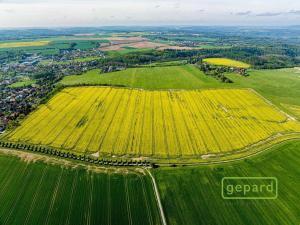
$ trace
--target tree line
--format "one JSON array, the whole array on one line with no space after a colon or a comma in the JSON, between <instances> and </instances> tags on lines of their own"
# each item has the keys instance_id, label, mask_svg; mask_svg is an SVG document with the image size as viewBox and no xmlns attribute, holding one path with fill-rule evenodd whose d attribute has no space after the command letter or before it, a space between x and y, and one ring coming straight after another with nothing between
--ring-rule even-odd
<instances>
[{"instance_id":1,"label":"tree line","mask_svg":"<svg viewBox=\"0 0 300 225\"><path fill-rule=\"evenodd\" d=\"M148 167L153 165L150 161L144 160L121 159L97 158L84 155L76 154L56 149L52 148L34 145L28 144L17 143L2 141L0 141L0 147L13 149L20 150L28 151L45 154L61 158L69 159L84 162L93 164L97 165L112 166L135 166Z\"/></svg>"}]
</instances>

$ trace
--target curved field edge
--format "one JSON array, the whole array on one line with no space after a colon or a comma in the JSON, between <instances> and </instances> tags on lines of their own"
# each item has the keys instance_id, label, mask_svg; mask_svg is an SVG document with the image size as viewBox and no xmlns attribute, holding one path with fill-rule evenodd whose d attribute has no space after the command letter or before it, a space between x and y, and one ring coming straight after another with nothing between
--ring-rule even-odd
<instances>
[{"instance_id":1,"label":"curved field edge","mask_svg":"<svg viewBox=\"0 0 300 225\"><path fill-rule=\"evenodd\" d=\"M193 163L198 162L198 163L210 161L211 162L241 158L259 151L258 149L263 148L270 145L268 143L274 143L281 142L281 140L289 139L299 135L299 133L285 132L276 133L266 139L235 150L221 153L196 154L192 156L166 157L159 157L159 155L135 154L128 154L124 153L120 154L114 153L99 153L99 157L126 159L141 158L149 160L163 164L179 163ZM10 140L4 137L3 141L5 141L16 144L21 144L47 148L48 147L54 148L66 153L71 152L79 155L83 154L88 156L94 152L78 152L68 149L53 147L48 145L38 144L34 145L29 142L21 142L23 141L15 142ZM267 103L272 106L275 110L280 111L277 107L253 90L248 88L239 90L247 90L251 91L255 94L261 98ZM288 120L293 119L288 115L281 111L286 116Z\"/></svg>"},{"instance_id":2,"label":"curved field edge","mask_svg":"<svg viewBox=\"0 0 300 225\"><path fill-rule=\"evenodd\" d=\"M228 163L241 160L255 156L265 152L271 151L273 147L290 141L296 140L300 140L300 133L289 133L284 134L280 134L274 135L267 139L254 144L238 151L235 151L224 154L215 154L205 155L200 159L192 158L188 159L183 158L179 159L169 160L158 159L156 162L161 166L169 166L174 164L177 165L202 165L217 164Z\"/></svg>"},{"instance_id":3,"label":"curved field edge","mask_svg":"<svg viewBox=\"0 0 300 225\"><path fill-rule=\"evenodd\" d=\"M92 70L80 76L69 76L65 78L65 84L82 85L97 85L106 84L112 86L119 85L136 88L153 89L186 89L221 88L229 88L233 87L238 88L251 88L255 90L271 101L275 105L297 118L300 119L299 113L295 112L289 107L284 107L288 104L289 105L300 106L300 82L298 69L294 68L290 68L273 70L249 70L249 76L245 77L233 73L225 74L235 83L225 84L220 82L211 77L205 75L198 69L195 66L186 64L180 67L166 67L167 72L162 70L158 67L152 67L147 71L134 68L128 69L123 71L107 73L99 76L99 71ZM189 76L183 76L182 70Z\"/></svg>"},{"instance_id":4,"label":"curved field edge","mask_svg":"<svg viewBox=\"0 0 300 225\"><path fill-rule=\"evenodd\" d=\"M267 139L254 144L238 151L229 152L221 154L216 154L202 155L201 157L179 158L171 159L150 157L136 156L129 157L122 155L123 156L100 155L98 156L88 155L91 159L110 160L121 162L137 162L136 166L144 167L146 164L149 165L148 161L149 162L154 163L160 166L175 166L173 165L181 166L206 165L213 164L228 163L241 160L252 157L271 150L275 146L294 140L300 140L300 133L287 133L283 134L277 134ZM7 145L14 145L21 144L28 145L27 143L13 142L9 141ZM29 145L32 147L43 148L47 149L49 146L37 145ZM70 151L62 149L59 149L60 152L64 154L70 153ZM73 153L72 154L80 158L84 155ZM27 151L21 149L11 148L20 151ZM138 162L140 162L143 164L138 165ZM5 148L10 148L9 146Z\"/></svg>"},{"instance_id":5,"label":"curved field edge","mask_svg":"<svg viewBox=\"0 0 300 225\"><path fill-rule=\"evenodd\" d=\"M243 224L247 225L258 224L270 225L277 224L287 225L292 224L297 224L300 219L300 211L298 205L300 195L298 191L300 187L299 173L300 145L300 139L284 142L272 147L270 150L256 156L236 162L225 163L221 163L217 165L207 165L178 168L163 168L152 170L158 185L162 202L169 225L190 224L200 225L209 224L221 225L226 224L236 225ZM221 184L224 177L275 177L278 181L278 198L274 200L229 200L221 198L222 188Z\"/></svg>"}]
</instances>

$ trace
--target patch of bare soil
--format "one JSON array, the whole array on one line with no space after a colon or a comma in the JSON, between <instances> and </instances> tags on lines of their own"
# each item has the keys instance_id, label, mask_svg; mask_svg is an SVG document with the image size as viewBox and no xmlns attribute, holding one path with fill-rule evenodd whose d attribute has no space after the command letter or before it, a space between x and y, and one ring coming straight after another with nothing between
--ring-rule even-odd
<instances>
[{"instance_id":1,"label":"patch of bare soil","mask_svg":"<svg viewBox=\"0 0 300 225\"><path fill-rule=\"evenodd\" d=\"M17 155L22 161L29 163L35 162L41 159L42 157L38 155L23 153L25 152L21 152L21 153Z\"/></svg>"},{"instance_id":2,"label":"patch of bare soil","mask_svg":"<svg viewBox=\"0 0 300 225\"><path fill-rule=\"evenodd\" d=\"M124 49L122 47L125 45L110 45L108 46L100 47L99 50L104 51L116 51Z\"/></svg>"},{"instance_id":3,"label":"patch of bare soil","mask_svg":"<svg viewBox=\"0 0 300 225\"><path fill-rule=\"evenodd\" d=\"M113 37L105 38L105 40L108 40L115 43L119 43L119 44L131 42L145 41L148 39L144 38L140 37L141 36L138 36L134 37Z\"/></svg>"},{"instance_id":4,"label":"patch of bare soil","mask_svg":"<svg viewBox=\"0 0 300 225\"><path fill-rule=\"evenodd\" d=\"M91 156L98 158L99 158L99 152L98 152L91 154Z\"/></svg>"},{"instance_id":5,"label":"patch of bare soil","mask_svg":"<svg viewBox=\"0 0 300 225\"><path fill-rule=\"evenodd\" d=\"M295 69L294 73L296 74L300 74L300 67L294 67L294 71ZM299 77L300 79L300 76L298 76Z\"/></svg>"},{"instance_id":6,"label":"patch of bare soil","mask_svg":"<svg viewBox=\"0 0 300 225\"><path fill-rule=\"evenodd\" d=\"M137 158L133 158L131 159L137 161L140 160L146 160L150 158L148 157L135 157Z\"/></svg>"},{"instance_id":7,"label":"patch of bare soil","mask_svg":"<svg viewBox=\"0 0 300 225\"><path fill-rule=\"evenodd\" d=\"M140 168L136 168L135 171L140 174L147 175L146 171L145 170L145 169Z\"/></svg>"},{"instance_id":8,"label":"patch of bare soil","mask_svg":"<svg viewBox=\"0 0 300 225\"><path fill-rule=\"evenodd\" d=\"M216 155L214 154L209 154L205 155L202 155L201 158L203 159L207 159L212 157Z\"/></svg>"},{"instance_id":9,"label":"patch of bare soil","mask_svg":"<svg viewBox=\"0 0 300 225\"><path fill-rule=\"evenodd\" d=\"M74 34L74 36L80 36L78 37L83 36L85 36L83 37L88 36L93 36L96 34L94 33L81 33L77 34Z\"/></svg>"},{"instance_id":10,"label":"patch of bare soil","mask_svg":"<svg viewBox=\"0 0 300 225\"><path fill-rule=\"evenodd\" d=\"M168 47L168 45L166 44L158 43L147 41L142 41L144 42L140 42L134 43L130 45L129 46L129 47L140 48L159 48Z\"/></svg>"},{"instance_id":11,"label":"patch of bare soil","mask_svg":"<svg viewBox=\"0 0 300 225\"><path fill-rule=\"evenodd\" d=\"M120 43L117 44L112 42L112 43L104 45L102 45L99 49L103 51L115 51L124 50L124 47L127 47L139 49L147 48L151 49L168 48L168 45L164 44L147 41L137 41L139 42L135 42L129 43L130 42L120 44Z\"/></svg>"}]
</instances>

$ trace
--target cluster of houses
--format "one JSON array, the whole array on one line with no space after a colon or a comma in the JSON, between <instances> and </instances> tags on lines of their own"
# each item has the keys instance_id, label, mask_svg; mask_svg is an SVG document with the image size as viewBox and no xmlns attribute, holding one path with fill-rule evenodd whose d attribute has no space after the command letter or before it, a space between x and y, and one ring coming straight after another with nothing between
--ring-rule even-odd
<instances>
[{"instance_id":1,"label":"cluster of houses","mask_svg":"<svg viewBox=\"0 0 300 225\"><path fill-rule=\"evenodd\" d=\"M33 55L23 54L25 55L21 58L15 61L11 62L4 62L0 64L0 71L3 73L7 73L11 72L18 73L16 72L22 73L18 75L20 75L23 73L28 73L32 71L35 67L42 59L42 57L38 55L34 54Z\"/></svg>"},{"instance_id":2,"label":"cluster of houses","mask_svg":"<svg viewBox=\"0 0 300 225\"><path fill-rule=\"evenodd\" d=\"M75 50L71 51L66 51L54 56L50 56L48 57L35 54L29 55L24 55L20 60L7 63L0 63L0 133L2 133L13 124L16 125L17 121L31 112L49 92L53 90L53 84L60 78L67 75L81 74L91 69L98 68L99 65L97 61L80 61L68 63L54 63L46 64L40 63L46 60L50 60L54 62L63 62L82 57L103 56L97 51L86 51ZM12 88L9 86L25 77L29 77L32 79L41 79L39 83L37 80L38 85L31 85L27 87ZM56 75L49 80L44 82L42 77L35 77L35 74L42 74L46 71L51 71Z\"/></svg>"},{"instance_id":3,"label":"cluster of houses","mask_svg":"<svg viewBox=\"0 0 300 225\"><path fill-rule=\"evenodd\" d=\"M10 88L7 86L0 86L0 92L1 90L0 99L0 132L4 132L6 128L8 128L11 123L16 123L18 118L22 118L28 114L37 107L41 100L50 90L48 86L41 86L35 85L37 86L32 86L24 88Z\"/></svg>"},{"instance_id":4,"label":"cluster of houses","mask_svg":"<svg viewBox=\"0 0 300 225\"><path fill-rule=\"evenodd\" d=\"M14 76L18 75L19 76L24 76L31 75L39 71L41 67L48 67L51 69L59 68L60 71L64 71L68 76L68 71L86 71L82 67L87 67L96 62L90 61L71 61L75 59L80 59L90 57L94 57L105 58L103 52L96 50L85 51L77 50L63 50L60 54L48 56L44 56L37 54L25 54L21 57L11 62L6 62L0 63L0 73L5 74L9 74ZM47 62L49 63L42 63Z\"/></svg>"},{"instance_id":5,"label":"cluster of houses","mask_svg":"<svg viewBox=\"0 0 300 225\"><path fill-rule=\"evenodd\" d=\"M60 51L60 54L55 55L51 56L51 59L55 62L63 62L65 61L83 58L93 57L97 57L101 58L105 57L104 53L101 51L97 49L84 50L84 51L79 49L69 50L68 50L65 49ZM50 59L49 57L48 59Z\"/></svg>"}]
</instances>

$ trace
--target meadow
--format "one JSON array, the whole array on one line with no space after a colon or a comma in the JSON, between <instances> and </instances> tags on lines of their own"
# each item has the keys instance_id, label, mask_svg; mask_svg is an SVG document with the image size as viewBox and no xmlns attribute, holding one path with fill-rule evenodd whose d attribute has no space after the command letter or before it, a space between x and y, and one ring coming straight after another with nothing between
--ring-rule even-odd
<instances>
[{"instance_id":1,"label":"meadow","mask_svg":"<svg viewBox=\"0 0 300 225\"><path fill-rule=\"evenodd\" d=\"M288 106L300 106L300 78L299 69L293 68L286 68L288 69L268 70L249 70L250 76L248 77L244 77L234 74L227 74L227 76L235 82L233 86L237 87L241 87L252 88L269 100L275 105L291 114L300 120L300 115Z\"/></svg>"},{"instance_id":2,"label":"meadow","mask_svg":"<svg viewBox=\"0 0 300 225\"><path fill-rule=\"evenodd\" d=\"M216 65L219 66L238 67L236 68L248 68L251 66L248 64L240 61L224 58L206 58L208 59L203 59L203 62L210 64Z\"/></svg>"},{"instance_id":3,"label":"meadow","mask_svg":"<svg viewBox=\"0 0 300 225\"><path fill-rule=\"evenodd\" d=\"M36 83L36 81L31 79L24 79L26 80L16 82L8 86L11 88L18 88L31 86L31 85Z\"/></svg>"},{"instance_id":4,"label":"meadow","mask_svg":"<svg viewBox=\"0 0 300 225\"><path fill-rule=\"evenodd\" d=\"M97 85L105 84L112 85L123 85L127 87L140 88L153 90L158 89L192 89L215 88L252 88L269 100L278 107L291 114L296 118L300 119L300 116L297 109L295 108L300 107L300 82L299 69L292 68L273 70L249 70L250 76L244 77L234 73L226 74L234 83L230 84L225 84L218 81L211 77L204 75L199 69L192 65L183 65L179 66L168 66L140 68L133 68L122 71L103 74L100 74L100 70L92 70L82 75L76 75L64 77L61 83L65 85L78 85L82 84Z\"/></svg>"},{"instance_id":5,"label":"meadow","mask_svg":"<svg viewBox=\"0 0 300 225\"><path fill-rule=\"evenodd\" d=\"M160 217L150 178L140 173L127 171L127 172L116 173L112 170L98 169L94 171L93 169L88 170L82 166L58 165L36 161L35 156L21 157L20 158L0 153L0 200L1 204L0 211L0 225L28 225L32 224L47 225L68 225L85 224L94 225L98 224L109 225L138 225L143 224L148 225L161 224Z\"/></svg>"},{"instance_id":6,"label":"meadow","mask_svg":"<svg viewBox=\"0 0 300 225\"><path fill-rule=\"evenodd\" d=\"M106 54L111 57L116 57L128 54L131 54L139 52L150 52L153 50L150 48L136 48L130 47L132 48L128 47L127 48L123 47L125 48L121 48L118 50L114 50L106 51Z\"/></svg>"},{"instance_id":7,"label":"meadow","mask_svg":"<svg viewBox=\"0 0 300 225\"><path fill-rule=\"evenodd\" d=\"M197 68L191 65L182 65L180 66L173 66L153 67L135 68L131 68L121 71L109 73L102 73L98 70L92 70L82 75L77 75L67 76L62 79L61 84L66 85L84 85L82 84L101 85L105 84L114 85L123 85L127 87L140 88L153 90L162 89L194 89L201 88L216 87L221 86L219 82L213 78L207 76Z\"/></svg>"},{"instance_id":8,"label":"meadow","mask_svg":"<svg viewBox=\"0 0 300 225\"><path fill-rule=\"evenodd\" d=\"M149 91L138 89L133 89L102 87L77 87L64 89L47 103L34 112L16 129L5 136L11 141L50 146L80 153L98 153L104 156L147 156L155 158L172 158L183 157L190 158L210 154L216 154L236 151L274 136L279 133L283 134L296 132L300 132L300 125L272 106L253 91L245 89L230 89L179 91Z\"/></svg>"},{"instance_id":9,"label":"meadow","mask_svg":"<svg viewBox=\"0 0 300 225\"><path fill-rule=\"evenodd\" d=\"M255 224L268 225L284 225L299 224L300 218L299 202L300 196L300 181L299 177L300 171L300 140L287 142L276 146L266 152L255 157L233 163L227 163L216 165L211 165L186 168L163 168L153 171L158 184L161 198L168 224L173 225L191 224L196 225L205 225L209 224L218 225L230 224L231 225L251 225ZM221 191L222 190L221 183L223 177L276 177L278 181L278 198L273 200L226 200L222 198Z\"/></svg>"}]
</instances>

